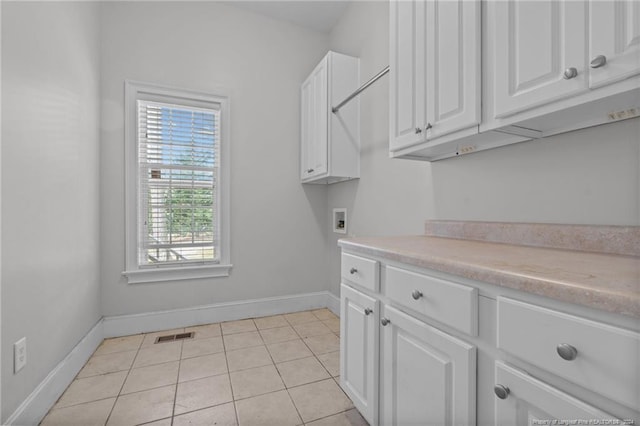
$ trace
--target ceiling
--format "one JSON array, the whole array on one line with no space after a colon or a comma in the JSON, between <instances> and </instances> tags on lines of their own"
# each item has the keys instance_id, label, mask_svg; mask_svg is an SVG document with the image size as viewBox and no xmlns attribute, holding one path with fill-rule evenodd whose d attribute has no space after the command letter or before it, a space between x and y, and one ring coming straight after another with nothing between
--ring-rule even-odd
<instances>
[{"instance_id":1,"label":"ceiling","mask_svg":"<svg viewBox=\"0 0 640 426\"><path fill-rule=\"evenodd\" d=\"M328 33L344 12L351 0L331 0L327 1L309 0L302 0L274 1L268 0L256 1L230 0L228 4L277 19L293 23L303 27L322 32Z\"/></svg>"}]
</instances>

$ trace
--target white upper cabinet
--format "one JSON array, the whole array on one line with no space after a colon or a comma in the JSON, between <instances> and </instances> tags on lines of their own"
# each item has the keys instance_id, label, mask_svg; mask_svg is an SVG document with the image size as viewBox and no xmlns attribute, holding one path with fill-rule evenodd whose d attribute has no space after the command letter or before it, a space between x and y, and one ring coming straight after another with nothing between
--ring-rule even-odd
<instances>
[{"instance_id":1,"label":"white upper cabinet","mask_svg":"<svg viewBox=\"0 0 640 426\"><path fill-rule=\"evenodd\" d=\"M510 0L496 4L495 10L495 118L502 118L518 112L587 90L588 80L586 69L586 3L582 1L532 1Z\"/></svg>"},{"instance_id":2,"label":"white upper cabinet","mask_svg":"<svg viewBox=\"0 0 640 426\"><path fill-rule=\"evenodd\" d=\"M589 6L589 65L591 69L589 80L590 87L594 88L630 77L640 73L640 2L633 0L624 1L616 0L610 1L590 1Z\"/></svg>"},{"instance_id":3,"label":"white upper cabinet","mask_svg":"<svg viewBox=\"0 0 640 426\"><path fill-rule=\"evenodd\" d=\"M333 183L359 177L360 130L359 125L359 101L356 97L334 114L331 109L359 87L359 59L330 51L315 68L301 86L301 134L300 157L300 175L302 183Z\"/></svg>"},{"instance_id":4,"label":"white upper cabinet","mask_svg":"<svg viewBox=\"0 0 640 426\"><path fill-rule=\"evenodd\" d=\"M390 0L390 153L392 157L433 161L640 116L640 0Z\"/></svg>"},{"instance_id":5,"label":"white upper cabinet","mask_svg":"<svg viewBox=\"0 0 640 426\"><path fill-rule=\"evenodd\" d=\"M328 57L325 57L316 67L301 87L301 114L302 121L301 126L302 132L301 157L301 176L303 180L325 175L328 169L328 129L327 122L328 116L326 112L327 98Z\"/></svg>"},{"instance_id":6,"label":"white upper cabinet","mask_svg":"<svg viewBox=\"0 0 640 426\"><path fill-rule=\"evenodd\" d=\"M391 0L390 8L390 148L392 152L415 145L433 141L440 137L460 130L473 128L476 134L480 118L480 1L402 0Z\"/></svg>"},{"instance_id":7,"label":"white upper cabinet","mask_svg":"<svg viewBox=\"0 0 640 426\"><path fill-rule=\"evenodd\" d=\"M427 1L426 13L427 25L426 60L427 68L427 84L426 88L427 102L427 139L431 140L450 133L477 126L480 120L481 69L480 54L481 43L480 20L480 1L450 0Z\"/></svg>"},{"instance_id":8,"label":"white upper cabinet","mask_svg":"<svg viewBox=\"0 0 640 426\"><path fill-rule=\"evenodd\" d=\"M390 147L391 151L420 143L425 140L426 99L425 50L425 42L426 6L424 0L394 1L390 2Z\"/></svg>"}]
</instances>

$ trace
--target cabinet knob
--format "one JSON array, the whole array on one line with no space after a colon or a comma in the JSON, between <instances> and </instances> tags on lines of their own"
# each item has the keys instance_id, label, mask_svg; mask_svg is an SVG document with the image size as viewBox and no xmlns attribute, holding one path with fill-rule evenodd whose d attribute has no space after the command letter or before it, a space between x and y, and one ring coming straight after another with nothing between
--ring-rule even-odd
<instances>
[{"instance_id":1,"label":"cabinet knob","mask_svg":"<svg viewBox=\"0 0 640 426\"><path fill-rule=\"evenodd\" d=\"M382 318L381 321L382 326L386 326L391 322L390 320L386 318Z\"/></svg>"},{"instance_id":2,"label":"cabinet knob","mask_svg":"<svg viewBox=\"0 0 640 426\"><path fill-rule=\"evenodd\" d=\"M498 384L494 386L494 391L495 395L500 399L504 399L503 400L507 398L510 392L509 388L503 385L499 384Z\"/></svg>"},{"instance_id":3,"label":"cabinet knob","mask_svg":"<svg viewBox=\"0 0 640 426\"><path fill-rule=\"evenodd\" d=\"M578 72L576 68L574 67L570 67L565 70L563 75L564 79L568 80L571 79L575 78L578 74Z\"/></svg>"},{"instance_id":4,"label":"cabinet knob","mask_svg":"<svg viewBox=\"0 0 640 426\"><path fill-rule=\"evenodd\" d=\"M427 130L427 131L431 129L433 128L431 127L433 127L431 123L427 123L426 128L425 126L425 130Z\"/></svg>"},{"instance_id":5,"label":"cabinet knob","mask_svg":"<svg viewBox=\"0 0 640 426\"><path fill-rule=\"evenodd\" d=\"M415 300L419 300L422 296L423 298L423 293L417 289L412 292L412 298Z\"/></svg>"},{"instance_id":6,"label":"cabinet knob","mask_svg":"<svg viewBox=\"0 0 640 426\"><path fill-rule=\"evenodd\" d=\"M598 55L592 60L591 60L590 64L591 68L599 68L605 65L607 61L606 56L602 55Z\"/></svg>"},{"instance_id":7,"label":"cabinet knob","mask_svg":"<svg viewBox=\"0 0 640 426\"><path fill-rule=\"evenodd\" d=\"M358 272L358 270L354 267L353 266L350 270L350 274L352 274L352 275Z\"/></svg>"},{"instance_id":8,"label":"cabinet knob","mask_svg":"<svg viewBox=\"0 0 640 426\"><path fill-rule=\"evenodd\" d=\"M366 315L370 315L373 311L373 310L369 308L365 308L364 310L364 314Z\"/></svg>"},{"instance_id":9,"label":"cabinet knob","mask_svg":"<svg viewBox=\"0 0 640 426\"><path fill-rule=\"evenodd\" d=\"M576 348L566 343L560 343L562 344L558 344L556 349L559 356L563 359L569 361L576 359L578 352Z\"/></svg>"},{"instance_id":10,"label":"cabinet knob","mask_svg":"<svg viewBox=\"0 0 640 426\"><path fill-rule=\"evenodd\" d=\"M312 168L308 169L307 168L307 173L311 173L315 170Z\"/></svg>"},{"instance_id":11,"label":"cabinet knob","mask_svg":"<svg viewBox=\"0 0 640 426\"><path fill-rule=\"evenodd\" d=\"M422 132L422 129L418 127L415 128L415 133L418 134Z\"/></svg>"}]
</instances>

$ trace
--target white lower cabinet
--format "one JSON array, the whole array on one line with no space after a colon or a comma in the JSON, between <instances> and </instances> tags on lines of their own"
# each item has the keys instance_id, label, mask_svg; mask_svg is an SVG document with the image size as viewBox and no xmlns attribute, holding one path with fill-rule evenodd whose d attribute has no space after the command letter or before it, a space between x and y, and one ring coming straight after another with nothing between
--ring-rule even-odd
<instances>
[{"instance_id":1,"label":"white lower cabinet","mask_svg":"<svg viewBox=\"0 0 640 426\"><path fill-rule=\"evenodd\" d=\"M378 309L379 301L343 284L341 288L340 378L342 387L351 399L356 407L367 421L372 425L376 423L377 415L376 409L378 386L378 323L377 319L379 315Z\"/></svg>"},{"instance_id":2,"label":"white lower cabinet","mask_svg":"<svg viewBox=\"0 0 640 426\"><path fill-rule=\"evenodd\" d=\"M408 276L402 275L390 277L389 266L385 266L385 272L376 273L379 262L371 260L373 269L360 281L354 278L368 264L364 258L343 253L341 294L340 385L370 425L401 426L417 426L474 425L476 420L476 347L449 334L419 319L420 311L414 316L399 310L405 308L404 299L400 302L394 300L389 293L371 290L380 288L380 275L390 285L402 285ZM446 306L455 306L455 300L460 299L459 311L469 310L466 292L446 294L441 289L444 282L421 282L419 288L427 298L436 293ZM477 308L473 308L476 318L477 323Z\"/></svg>"},{"instance_id":3,"label":"white lower cabinet","mask_svg":"<svg viewBox=\"0 0 640 426\"><path fill-rule=\"evenodd\" d=\"M606 422L614 419L614 417L551 386L532 377L525 373L498 361L496 365L496 383L495 388L496 398L495 407L496 419L495 424L501 426L560 424L623 424L614 422ZM560 421L572 422L576 423L560 423Z\"/></svg>"},{"instance_id":4,"label":"white lower cabinet","mask_svg":"<svg viewBox=\"0 0 640 426\"><path fill-rule=\"evenodd\" d=\"M555 424L640 424L640 333L637 325L632 325L621 316L598 313L569 304L549 303L537 296L496 287L378 258L369 258L358 252L342 254L341 317L341 386L371 426L452 426L481 425L509 426Z\"/></svg>"},{"instance_id":5,"label":"white lower cabinet","mask_svg":"<svg viewBox=\"0 0 640 426\"><path fill-rule=\"evenodd\" d=\"M383 308L380 369L381 375L380 398L381 424L390 426L421 425L475 425L476 348L404 313L388 305Z\"/></svg>"}]
</instances>

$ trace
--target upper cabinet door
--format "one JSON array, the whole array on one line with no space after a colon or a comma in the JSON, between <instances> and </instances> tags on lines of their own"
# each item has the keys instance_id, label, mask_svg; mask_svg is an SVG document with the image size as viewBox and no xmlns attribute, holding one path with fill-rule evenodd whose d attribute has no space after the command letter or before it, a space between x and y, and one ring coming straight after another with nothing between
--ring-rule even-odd
<instances>
[{"instance_id":1,"label":"upper cabinet door","mask_svg":"<svg viewBox=\"0 0 640 426\"><path fill-rule=\"evenodd\" d=\"M426 88L425 63L425 18L426 7L424 0L391 0L390 6L390 150L393 151L425 141L426 100L425 95Z\"/></svg>"},{"instance_id":2,"label":"upper cabinet door","mask_svg":"<svg viewBox=\"0 0 640 426\"><path fill-rule=\"evenodd\" d=\"M427 2L426 8L427 24L426 58L427 74L427 139L433 139L446 134L478 125L480 120L481 70L481 16L480 1L456 0L437 0Z\"/></svg>"},{"instance_id":3,"label":"upper cabinet door","mask_svg":"<svg viewBox=\"0 0 640 426\"><path fill-rule=\"evenodd\" d=\"M500 118L587 90L586 29L586 3L582 1L535 1L510 0L496 3L494 9L495 21L495 117Z\"/></svg>"},{"instance_id":4,"label":"upper cabinet door","mask_svg":"<svg viewBox=\"0 0 640 426\"><path fill-rule=\"evenodd\" d=\"M597 87L630 77L640 73L640 3L636 0L616 1L590 1L589 6L589 26L590 36L589 43L590 78L589 83L591 88Z\"/></svg>"},{"instance_id":5,"label":"upper cabinet door","mask_svg":"<svg viewBox=\"0 0 640 426\"><path fill-rule=\"evenodd\" d=\"M326 174L328 170L328 126L327 122L328 94L327 78L328 74L328 57L325 57L301 86L301 129L302 133L301 156L301 176L303 180L314 176Z\"/></svg>"}]
</instances>

